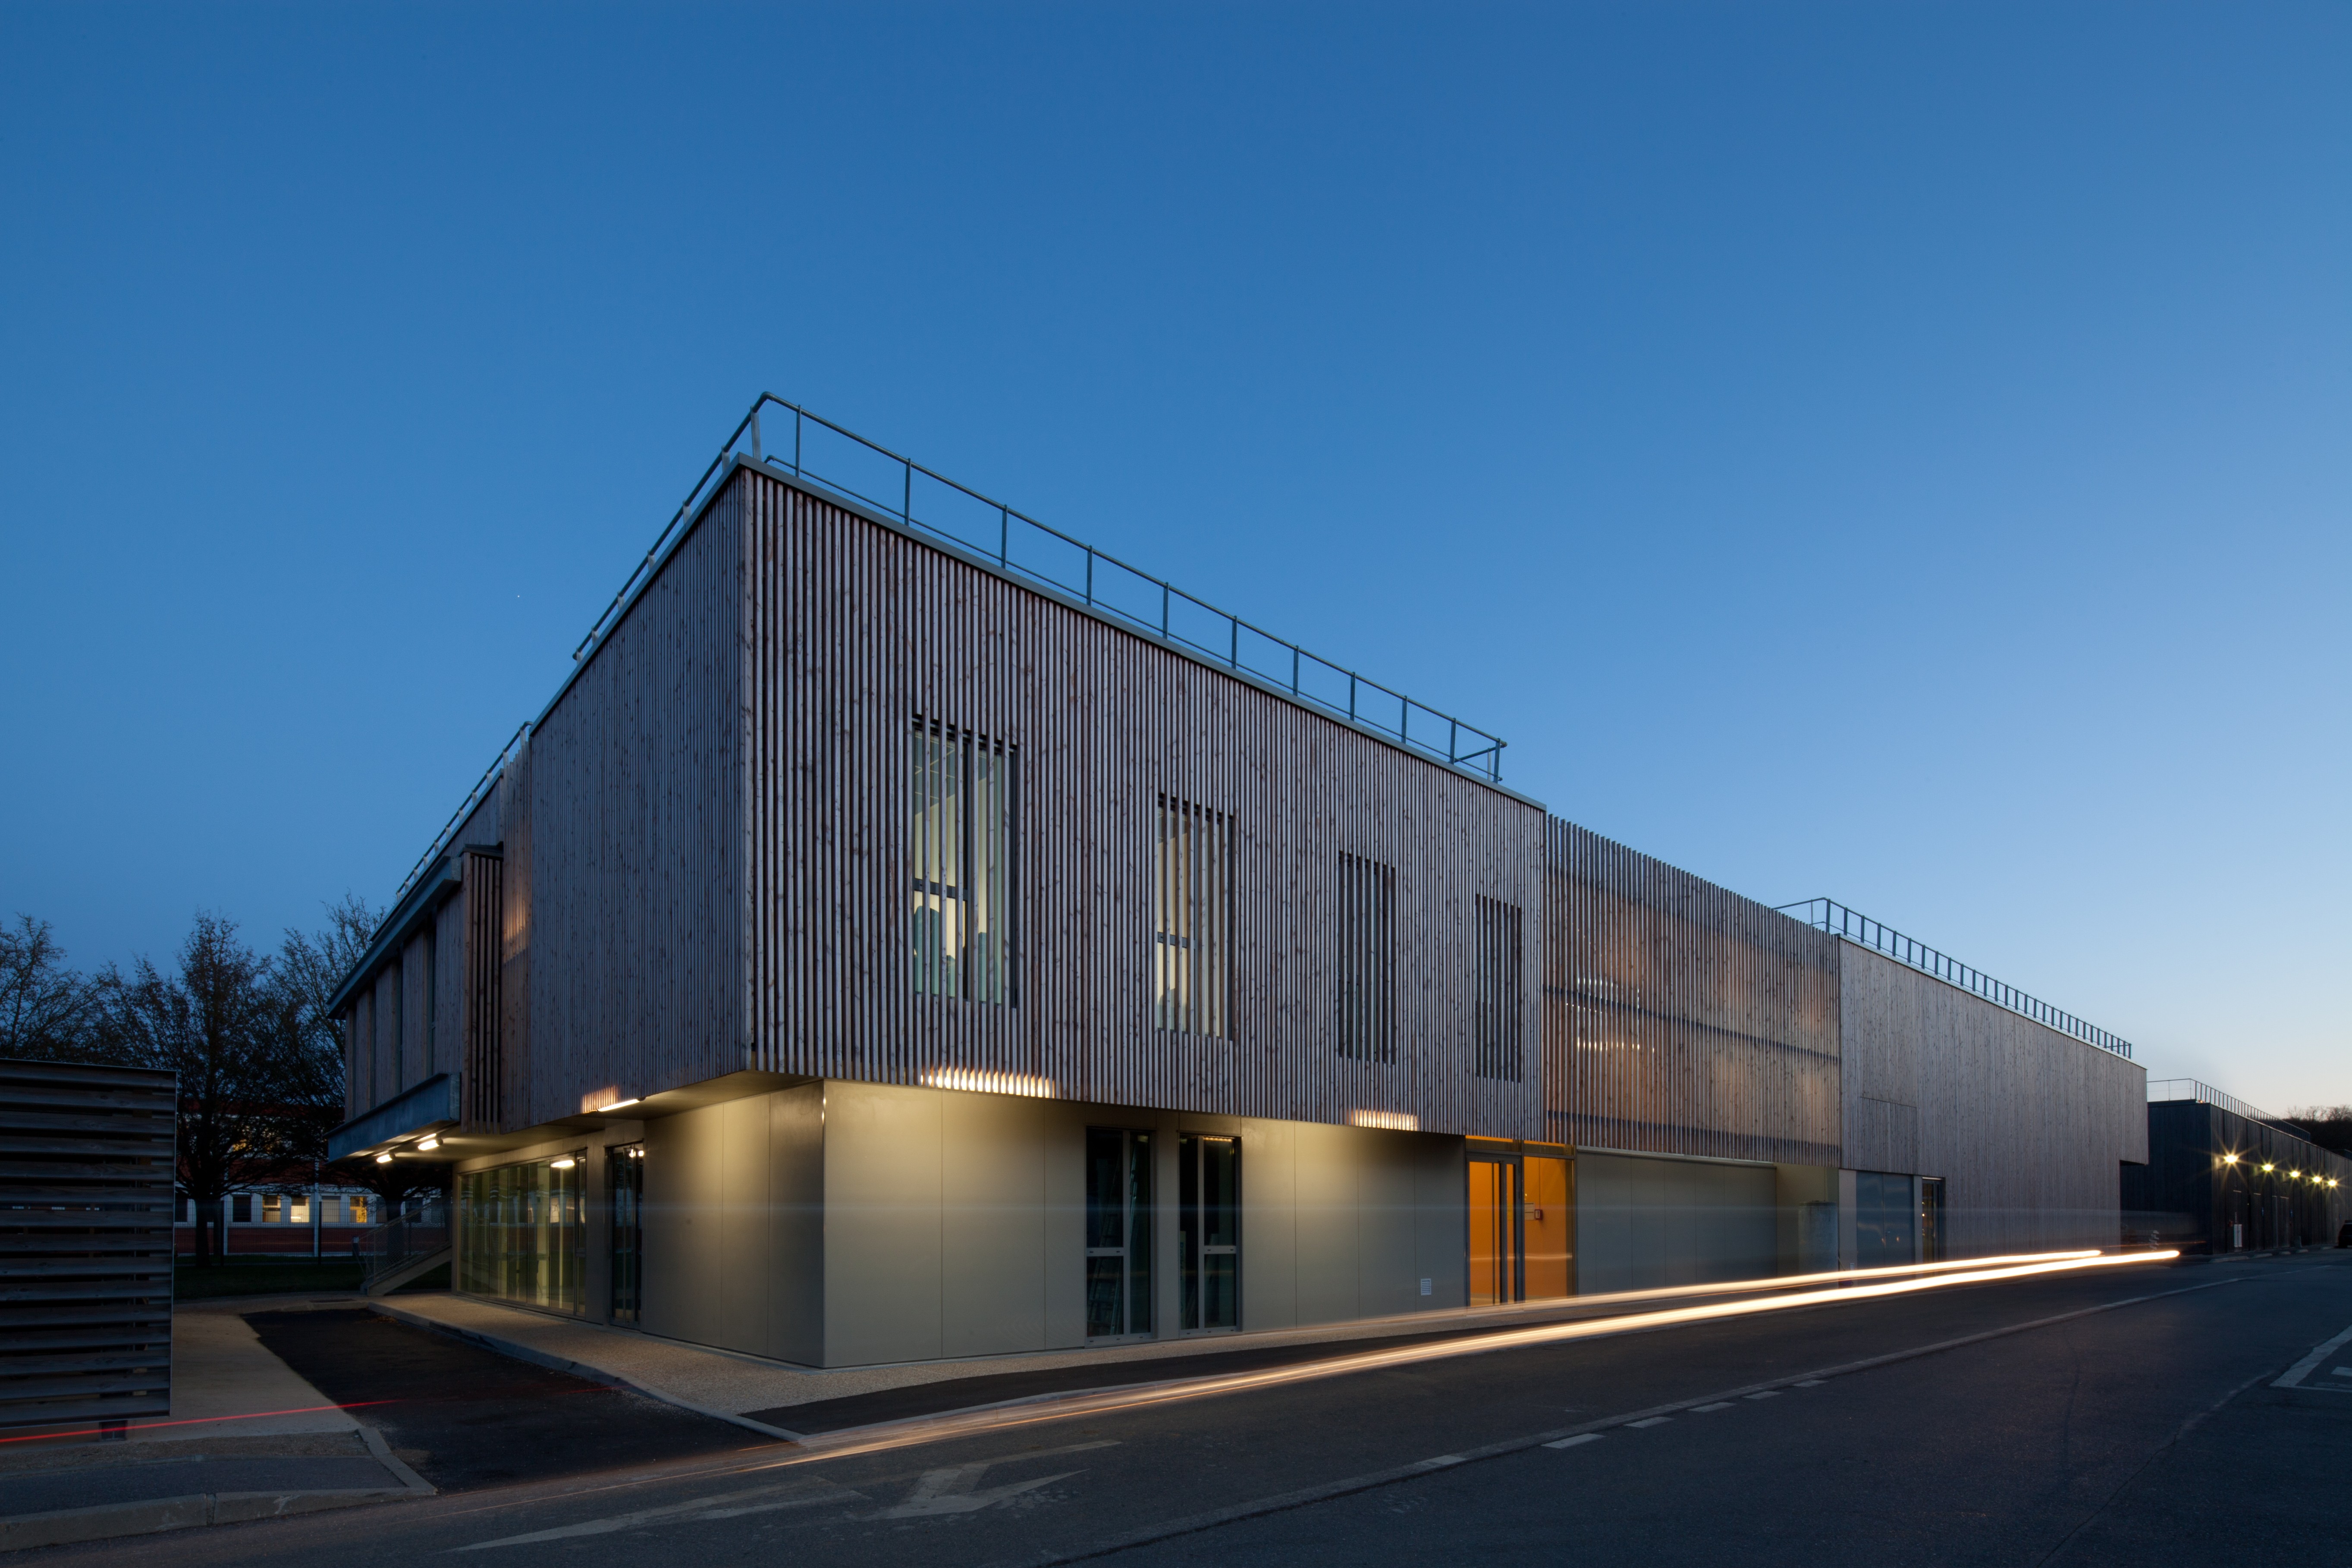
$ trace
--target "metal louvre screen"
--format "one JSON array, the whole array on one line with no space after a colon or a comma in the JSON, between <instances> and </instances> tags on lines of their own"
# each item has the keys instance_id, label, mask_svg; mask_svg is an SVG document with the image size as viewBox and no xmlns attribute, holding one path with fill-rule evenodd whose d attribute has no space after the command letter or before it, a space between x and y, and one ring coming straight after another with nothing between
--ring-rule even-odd
<instances>
[{"instance_id":1,"label":"metal louvre screen","mask_svg":"<svg viewBox=\"0 0 2352 1568\"><path fill-rule=\"evenodd\" d=\"M0 1060L0 1426L111 1426L170 1414L176 1079L169 1071L87 1064Z\"/></svg>"},{"instance_id":2,"label":"metal louvre screen","mask_svg":"<svg viewBox=\"0 0 2352 1568\"><path fill-rule=\"evenodd\" d=\"M1229 997L1232 900L1230 817L1163 796L1160 800L1154 876L1156 1023L1162 1029L1231 1039Z\"/></svg>"},{"instance_id":3,"label":"metal louvre screen","mask_svg":"<svg viewBox=\"0 0 2352 1568\"><path fill-rule=\"evenodd\" d=\"M1475 901L1475 971L1474 979L1475 1070L1481 1077L1517 1082L1522 1079L1522 960L1520 908L1479 895Z\"/></svg>"},{"instance_id":4,"label":"metal louvre screen","mask_svg":"<svg viewBox=\"0 0 2352 1568\"><path fill-rule=\"evenodd\" d=\"M1385 1063L1395 1059L1393 958L1393 868L1344 853L1339 857L1338 885L1338 1053L1343 1057Z\"/></svg>"},{"instance_id":5,"label":"metal louvre screen","mask_svg":"<svg viewBox=\"0 0 2352 1568\"><path fill-rule=\"evenodd\" d=\"M910 962L914 988L920 993L1007 1004L1013 1002L1012 885L1013 754L1002 745L917 721L913 738L910 833L912 872Z\"/></svg>"}]
</instances>

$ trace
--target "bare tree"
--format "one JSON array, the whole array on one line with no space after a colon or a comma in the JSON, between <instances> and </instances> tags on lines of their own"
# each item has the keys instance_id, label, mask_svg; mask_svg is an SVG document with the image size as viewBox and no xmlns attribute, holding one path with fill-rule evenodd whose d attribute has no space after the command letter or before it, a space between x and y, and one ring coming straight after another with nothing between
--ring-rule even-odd
<instances>
[{"instance_id":1,"label":"bare tree","mask_svg":"<svg viewBox=\"0 0 2352 1568\"><path fill-rule=\"evenodd\" d=\"M19 913L13 926L0 925L0 1058L74 1061L100 1059L107 1054L99 1025L100 1015L94 981L67 967L65 951L55 942L50 923Z\"/></svg>"},{"instance_id":2,"label":"bare tree","mask_svg":"<svg viewBox=\"0 0 2352 1568\"><path fill-rule=\"evenodd\" d=\"M2315 1105L2290 1111L2290 1120L2307 1131L2314 1143L2336 1153L2352 1156L2352 1105L2322 1106Z\"/></svg>"},{"instance_id":3,"label":"bare tree","mask_svg":"<svg viewBox=\"0 0 2352 1568\"><path fill-rule=\"evenodd\" d=\"M197 1264L211 1263L224 1200L230 1185L286 1179L297 1164L307 1168L315 1113L304 1103L319 1090L317 1066L303 1053L299 1005L277 973L275 965L240 942L235 921L199 912L169 974L142 957L127 975L110 969L100 979L104 1033L115 1058L178 1073L178 1194L197 1205Z\"/></svg>"}]
</instances>

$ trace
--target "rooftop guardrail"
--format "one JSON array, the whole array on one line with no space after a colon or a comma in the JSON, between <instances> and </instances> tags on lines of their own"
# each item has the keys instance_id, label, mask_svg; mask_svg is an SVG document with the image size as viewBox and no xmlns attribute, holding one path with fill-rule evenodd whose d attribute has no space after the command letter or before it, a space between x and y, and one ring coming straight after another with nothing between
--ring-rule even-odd
<instances>
[{"instance_id":1,"label":"rooftop guardrail","mask_svg":"<svg viewBox=\"0 0 2352 1568\"><path fill-rule=\"evenodd\" d=\"M992 563L1003 574L1059 592L1106 616L1284 691L1294 700L1362 726L1456 769L1499 784L1504 741L1292 644L814 414L768 394L761 395L572 655L576 664L607 634L727 473L729 459L737 454L875 510L908 529ZM515 733L413 866L386 909L389 920L495 779L531 727L527 722Z\"/></svg>"},{"instance_id":2,"label":"rooftop guardrail","mask_svg":"<svg viewBox=\"0 0 2352 1568\"><path fill-rule=\"evenodd\" d=\"M2279 1117L2193 1079L2150 1080L2147 1087L2147 1099L2150 1103L2171 1101L2194 1101L2210 1104L2252 1121L2304 1133L2305 1130L2289 1119Z\"/></svg>"},{"instance_id":3,"label":"rooftop guardrail","mask_svg":"<svg viewBox=\"0 0 2352 1568\"><path fill-rule=\"evenodd\" d=\"M991 563L1006 575L1052 589L1097 613L1278 689L1293 700L1363 727L1450 766L1498 784L1504 741L1281 638L1035 520L793 404L764 393L746 415L572 656L583 659L656 568L665 552L725 476L729 458L740 453L769 468L822 488Z\"/></svg>"},{"instance_id":4,"label":"rooftop guardrail","mask_svg":"<svg viewBox=\"0 0 2352 1568\"><path fill-rule=\"evenodd\" d=\"M1974 994L2051 1028L2127 1058L2134 1055L2130 1042L1993 978L1896 931L1823 897L1780 907L1782 912L1794 913L1814 927L1849 940Z\"/></svg>"}]
</instances>

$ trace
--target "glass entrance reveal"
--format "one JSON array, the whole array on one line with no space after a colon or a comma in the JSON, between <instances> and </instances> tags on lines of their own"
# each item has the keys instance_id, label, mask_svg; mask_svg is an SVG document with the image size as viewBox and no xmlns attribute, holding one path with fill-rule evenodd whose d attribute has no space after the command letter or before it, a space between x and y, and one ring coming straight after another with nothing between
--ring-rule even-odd
<instances>
[{"instance_id":1,"label":"glass entrance reveal","mask_svg":"<svg viewBox=\"0 0 2352 1568\"><path fill-rule=\"evenodd\" d=\"M1185 1332L1238 1328L1239 1140L1232 1137L1186 1134L1179 1140L1180 1246L1181 1263L1181 1328Z\"/></svg>"},{"instance_id":2,"label":"glass entrance reveal","mask_svg":"<svg viewBox=\"0 0 2352 1568\"><path fill-rule=\"evenodd\" d=\"M1148 1335L1152 1331L1150 1134L1113 1129L1089 1129L1087 1135L1087 1338L1097 1340Z\"/></svg>"},{"instance_id":3,"label":"glass entrance reveal","mask_svg":"<svg viewBox=\"0 0 2352 1568\"><path fill-rule=\"evenodd\" d=\"M607 1165L611 1183L610 1240L611 1321L617 1325L639 1326L642 1302L643 1258L642 1255L645 1150L643 1143L608 1149Z\"/></svg>"},{"instance_id":4,"label":"glass entrance reveal","mask_svg":"<svg viewBox=\"0 0 2352 1568\"><path fill-rule=\"evenodd\" d=\"M466 1174L459 1179L461 1241L457 1274L459 1290L573 1314L583 1311L583 1153L577 1152Z\"/></svg>"}]
</instances>

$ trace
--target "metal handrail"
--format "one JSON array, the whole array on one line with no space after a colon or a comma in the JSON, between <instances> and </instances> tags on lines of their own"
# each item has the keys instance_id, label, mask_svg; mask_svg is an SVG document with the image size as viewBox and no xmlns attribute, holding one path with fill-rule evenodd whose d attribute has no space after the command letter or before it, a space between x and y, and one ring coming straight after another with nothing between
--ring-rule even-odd
<instances>
[{"instance_id":1,"label":"metal handrail","mask_svg":"<svg viewBox=\"0 0 2352 1568\"><path fill-rule=\"evenodd\" d=\"M1090 610L1285 691L1292 700L1365 727L1447 765L1498 783L1504 741L1308 651L793 404L764 393L755 402L572 656L580 661L610 630L740 452L764 467L817 485L918 531L992 562L1000 572L1078 599ZM812 431L852 444L835 454L840 466L812 453ZM771 409L791 415L791 454L787 460L778 441L762 441L781 420ZM959 528L949 515L961 509L969 526ZM854 475L862 459L875 476Z\"/></svg>"},{"instance_id":2,"label":"metal handrail","mask_svg":"<svg viewBox=\"0 0 2352 1568\"><path fill-rule=\"evenodd\" d=\"M2175 1079L2151 1081L2147 1085L2147 1100L2151 1103L2168 1101L2196 1101L2213 1105L2252 1121L2303 1133L2305 1130L2289 1119L2279 1117L2193 1079Z\"/></svg>"},{"instance_id":3,"label":"metal handrail","mask_svg":"<svg viewBox=\"0 0 2352 1568\"><path fill-rule=\"evenodd\" d=\"M526 721L508 742L434 837L404 879L370 938L372 942L398 913L403 903L422 875L445 848L451 837L484 796L491 784L509 763L530 731L530 723Z\"/></svg>"},{"instance_id":4,"label":"metal handrail","mask_svg":"<svg viewBox=\"0 0 2352 1568\"><path fill-rule=\"evenodd\" d=\"M413 1212L396 1214L352 1238L352 1252L362 1266L362 1289L416 1257L442 1250L450 1245L450 1213L446 1202L431 1201Z\"/></svg>"},{"instance_id":5,"label":"metal handrail","mask_svg":"<svg viewBox=\"0 0 2352 1568\"><path fill-rule=\"evenodd\" d=\"M1800 917L1811 925L1880 952L2066 1035L2127 1058L2134 1055L2130 1042L2007 984L1885 925L1823 897L1779 907L1781 912L1806 911Z\"/></svg>"}]
</instances>

